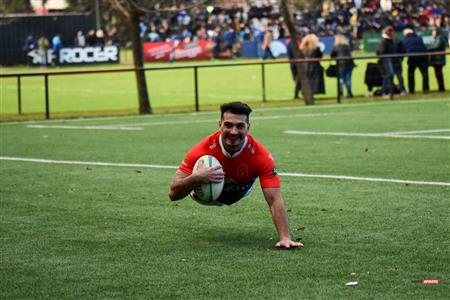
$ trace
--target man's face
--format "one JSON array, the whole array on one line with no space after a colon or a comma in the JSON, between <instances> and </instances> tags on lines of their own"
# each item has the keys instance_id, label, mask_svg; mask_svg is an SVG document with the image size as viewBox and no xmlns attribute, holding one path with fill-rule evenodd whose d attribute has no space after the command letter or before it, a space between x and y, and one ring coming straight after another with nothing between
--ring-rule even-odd
<instances>
[{"instance_id":1,"label":"man's face","mask_svg":"<svg viewBox=\"0 0 450 300\"><path fill-rule=\"evenodd\" d=\"M250 125L247 121L246 115L237 115L229 112L225 112L222 119L219 123L222 141L225 148L228 152L235 152L239 150L242 146L245 138L248 132Z\"/></svg>"}]
</instances>

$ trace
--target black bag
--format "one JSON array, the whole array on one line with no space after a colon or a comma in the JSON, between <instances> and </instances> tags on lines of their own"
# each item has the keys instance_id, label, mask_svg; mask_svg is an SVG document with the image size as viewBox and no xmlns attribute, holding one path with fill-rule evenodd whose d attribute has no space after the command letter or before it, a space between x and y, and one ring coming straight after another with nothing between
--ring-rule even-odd
<instances>
[{"instance_id":1,"label":"black bag","mask_svg":"<svg viewBox=\"0 0 450 300\"><path fill-rule=\"evenodd\" d=\"M329 77L337 77L338 74L337 65L330 64L328 68L326 70L326 75Z\"/></svg>"},{"instance_id":2,"label":"black bag","mask_svg":"<svg viewBox=\"0 0 450 300\"><path fill-rule=\"evenodd\" d=\"M365 83L367 86L369 91L372 91L373 87L382 86L382 76L379 65L378 63L367 63L367 67L365 73Z\"/></svg>"}]
</instances>

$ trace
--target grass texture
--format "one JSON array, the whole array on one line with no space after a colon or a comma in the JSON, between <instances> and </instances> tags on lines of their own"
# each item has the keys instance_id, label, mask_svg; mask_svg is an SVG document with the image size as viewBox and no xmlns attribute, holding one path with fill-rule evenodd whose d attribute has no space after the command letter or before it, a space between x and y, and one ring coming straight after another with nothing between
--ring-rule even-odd
<instances>
[{"instance_id":1,"label":"grass texture","mask_svg":"<svg viewBox=\"0 0 450 300\"><path fill-rule=\"evenodd\" d=\"M305 249L275 250L277 235L258 183L251 196L230 207L205 207L189 199L171 203L166 195L175 169L99 166L87 163L70 164L53 164L0 160L1 238L0 293L4 299L44 298L63 299L108 298L130 299L446 299L450 291L449 260L449 186L282 176L282 192L288 211L293 239L304 241ZM256 109L251 116L251 133L271 151L280 172L365 177L450 183L450 145L448 139L404 138L360 136L314 136L285 134L286 130L325 132L370 133L449 129L450 103L447 99L446 100L400 101L328 106ZM115 118L5 123L1 123L1 157L16 157L88 162L152 164L177 166L190 147L217 128L218 112L194 114L177 114ZM96 130L81 127L88 126L141 126L143 130ZM37 124L49 126L79 126L71 129L28 127ZM416 282L424 279L439 279L439 285L424 285ZM448 137L448 131L425 134ZM344 284L356 280L359 284L351 288Z\"/></svg>"},{"instance_id":2,"label":"grass texture","mask_svg":"<svg viewBox=\"0 0 450 300\"><path fill-rule=\"evenodd\" d=\"M88 115L94 112L110 115L119 112L123 114L136 113L138 109L138 103L135 76L133 72L111 73L53 76L49 76L49 105L51 114L62 114ZM262 73L260 64L251 66L241 66L206 68L198 68L198 83L199 103L201 110L209 105L216 105L223 102L234 101L261 102L263 97L262 84ZM157 111L184 110L194 110L195 105L194 70L190 69L146 71L146 76L149 95L152 107ZM288 64L272 64L265 66L265 72L266 100L273 102L292 100L294 86ZM38 77L22 77L21 82L21 105L23 114L45 114L45 93L44 76ZM16 78L0 78L0 92L1 96L0 115L3 119L18 115L18 87ZM357 67L353 71L353 93L360 101L372 94L364 83L366 64L376 60L356 60ZM326 85L326 94L316 96L317 100L332 99L336 103L337 89L336 78L325 77ZM199 62L168 64L147 64L147 66L175 66L211 64L224 64L218 60L209 62ZM21 72L31 72L28 68L3 68L2 73ZM432 68L430 68L430 87L433 92L438 89ZM421 92L422 82L421 75L416 71L416 90ZM77 70L81 67L67 67L63 68L49 69L53 71L64 70ZM450 77L445 75L446 86L450 88ZM450 74L450 64L444 68L444 74ZM407 84L406 73L407 67L405 59L404 67L405 85ZM109 65L100 68L115 68L119 66ZM84 67L81 69L99 69L96 67ZM324 69L328 66L330 62L323 62ZM35 68L32 72L43 71ZM248 60L238 60L243 63Z\"/></svg>"}]
</instances>

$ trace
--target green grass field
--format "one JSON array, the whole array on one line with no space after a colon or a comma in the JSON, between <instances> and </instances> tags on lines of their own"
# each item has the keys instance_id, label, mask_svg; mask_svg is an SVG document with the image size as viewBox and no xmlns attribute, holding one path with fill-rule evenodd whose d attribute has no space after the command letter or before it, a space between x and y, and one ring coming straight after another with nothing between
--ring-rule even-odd
<instances>
[{"instance_id":1,"label":"green grass field","mask_svg":"<svg viewBox=\"0 0 450 300\"><path fill-rule=\"evenodd\" d=\"M50 112L57 117L63 113L76 116L98 114L128 114L137 112L138 103L134 73L113 73L54 76L49 77ZM199 101L201 109L209 105L214 105L227 101L237 100L251 102L262 102L262 86L261 65L243 66L199 69ZM156 111L179 111L194 110L195 103L194 80L194 69L178 69L180 70L147 71L146 76L151 104ZM266 97L268 101L277 103L281 101L292 100L294 87L289 68L287 64L274 64L265 66ZM45 101L44 78L40 77L23 77L21 81L22 107L23 114L45 114ZM0 78L1 97L0 118L5 119L17 118L18 111L17 78ZM370 94L364 82L364 76L367 62L375 60L356 60L358 66L353 73L353 91L358 101L364 101ZM337 88L336 79L326 77L326 95L317 95L316 99L331 99L336 103ZM204 64L217 64L230 63L226 61L213 61L209 62L197 62L169 64L147 64L147 66L178 66ZM104 66L59 68L47 69L53 71L87 69L114 68L120 66L108 65ZM20 72L37 72L42 70L37 68L31 69L23 68L2 68L3 73ZM437 90L437 85L432 68L430 68L430 84L431 90ZM417 70L416 79L416 91L421 91L421 76ZM450 76L445 76L446 86L450 88ZM450 74L450 65L447 64L443 73ZM406 61L405 59L404 75L406 80ZM329 63L324 61L323 66L327 67ZM238 62L246 62L249 60L238 60Z\"/></svg>"},{"instance_id":2,"label":"green grass field","mask_svg":"<svg viewBox=\"0 0 450 300\"><path fill-rule=\"evenodd\" d=\"M450 292L450 221L450 102L446 99L425 99L417 101L381 101L373 103L256 109L251 117L251 133L271 151L281 172L282 192L288 211L293 239L302 241L306 248L286 251L273 248L278 237L258 184L249 197L230 207L206 207L187 199L170 203L167 193L175 168L192 145L217 128L218 112L107 118L1 123L0 196L1 243L0 292L3 299L45 298L60 299L114 298L123 299L388 299L447 299ZM439 285L425 285L417 282L426 279L439 279ZM359 283L353 287L345 286L351 280ZM304 134L288 134L289 129Z\"/></svg>"}]
</instances>

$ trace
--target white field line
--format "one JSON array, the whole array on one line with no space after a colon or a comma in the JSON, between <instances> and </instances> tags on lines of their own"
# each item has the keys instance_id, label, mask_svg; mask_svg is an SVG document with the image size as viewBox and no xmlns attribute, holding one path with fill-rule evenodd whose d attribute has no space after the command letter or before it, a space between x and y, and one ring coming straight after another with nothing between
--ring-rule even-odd
<instances>
[{"instance_id":1,"label":"white field line","mask_svg":"<svg viewBox=\"0 0 450 300\"><path fill-rule=\"evenodd\" d=\"M62 125L42 125L36 124L38 125L27 125L28 128L33 128L42 129L46 128L61 129L75 129L96 130L128 130L126 131L135 130L143 130L143 128L141 127L135 127L115 126L82 126Z\"/></svg>"},{"instance_id":2,"label":"white field line","mask_svg":"<svg viewBox=\"0 0 450 300\"><path fill-rule=\"evenodd\" d=\"M446 132L450 132L450 129L435 129L433 130L424 130L408 131L390 132L389 132L385 134L399 135L403 135L419 133L437 133Z\"/></svg>"},{"instance_id":3,"label":"white field line","mask_svg":"<svg viewBox=\"0 0 450 300\"><path fill-rule=\"evenodd\" d=\"M91 126L81 126L59 125L45 125L41 124L33 125L27 125L27 127L32 128L46 128L69 129L94 129L125 130L140 130L144 129L140 126L156 126L171 125L190 124L209 123L218 122L220 119L206 119L202 120L197 120L175 121L148 122L132 124L119 124ZM343 112L341 113L337 112L335 113L313 113L305 114L281 115L267 116L251 117L250 121L255 120L275 120L287 118L317 117L337 115L346 115L363 113L365 112Z\"/></svg>"},{"instance_id":4,"label":"white field line","mask_svg":"<svg viewBox=\"0 0 450 300\"><path fill-rule=\"evenodd\" d=\"M364 112L335 112L331 113L312 113L304 114L306 113L287 115L261 116L250 117L250 123L253 120L266 120L290 118L313 117L318 117L334 115L349 115L353 114L366 113ZM188 121L177 121L155 122L149 122L133 124L132 126L148 126L169 125L186 124L199 123L203 123L218 122L219 118L215 119L196 120ZM112 126L130 126L130 124L113 124Z\"/></svg>"},{"instance_id":5,"label":"white field line","mask_svg":"<svg viewBox=\"0 0 450 300\"><path fill-rule=\"evenodd\" d=\"M177 169L177 166L162 165L146 164L133 164L121 163L99 162L90 162L76 161L58 160L40 159L34 158L12 157L8 157L0 156L0 160L13 161L33 162L35 163L58 164L84 165L110 166L119 167L139 167L146 168L169 169Z\"/></svg>"},{"instance_id":6,"label":"white field line","mask_svg":"<svg viewBox=\"0 0 450 300\"><path fill-rule=\"evenodd\" d=\"M36 163L57 164L84 165L92 166L94 165L101 166L124 167L138 167L145 168L168 169L177 169L178 166L165 165L143 164L114 163L106 162L89 162L77 161L55 160L31 158L15 157L8 157L0 156L0 160L11 161L32 162ZM361 181L378 182L395 183L408 184L421 185L444 186L450 186L450 182L417 181L413 180L392 179L348 176L329 175L294 173L279 173L280 176L293 177L304 177L328 179Z\"/></svg>"},{"instance_id":7,"label":"white field line","mask_svg":"<svg viewBox=\"0 0 450 300\"><path fill-rule=\"evenodd\" d=\"M363 177L347 176L325 175L314 174L292 173L280 173L281 176L300 177L324 178L327 179L350 180L362 181L379 182L399 183L406 184L427 185L446 186L450 186L450 182L441 182L419 181L407 180L395 179L377 178Z\"/></svg>"},{"instance_id":8,"label":"white field line","mask_svg":"<svg viewBox=\"0 0 450 300\"><path fill-rule=\"evenodd\" d=\"M450 140L450 136L443 136L421 135L406 135L387 133L359 133L337 132L321 132L301 131L288 130L283 132L289 134L305 135L309 135L332 136L339 136L362 137L376 137L399 138L405 138L426 139L439 139Z\"/></svg>"},{"instance_id":9,"label":"white field line","mask_svg":"<svg viewBox=\"0 0 450 300\"><path fill-rule=\"evenodd\" d=\"M254 108L254 112L276 111L295 110L310 110L335 108L358 107L388 105L396 105L429 103L444 102L449 102L448 98L435 98L437 99L423 100L410 100L392 101L388 102L384 101L378 102L356 103L342 104L320 104L313 106L300 106L282 107L260 108ZM45 120L46 123L53 122L81 122L92 121L136 119L144 118L145 119L162 117L162 115L135 115L131 116L103 117L67 119L57 119ZM163 117L172 116L197 115L208 115L212 114L217 115L219 111L208 111L204 112L195 112L183 114L177 113L164 114ZM0 126L6 125L29 124L37 123L42 121L35 121L12 121L0 122Z\"/></svg>"},{"instance_id":10,"label":"white field line","mask_svg":"<svg viewBox=\"0 0 450 300\"><path fill-rule=\"evenodd\" d=\"M128 95L132 96L137 95L137 92L135 91L114 90L109 88L104 89L86 88L80 89L66 88L62 88L54 87L50 89L53 92L76 93L77 94L81 93L88 94L118 95ZM191 97L190 95L182 92L164 91L154 91L153 94L159 96L172 96L173 98L178 97ZM212 93L204 93L201 97L208 98L215 98L236 99L236 96L231 95L227 95ZM241 100L245 99L250 100L255 99L254 95L248 94L250 95L238 95ZM27 90L31 92L34 91L40 92L41 91L45 91L45 87L38 88L27 88ZM16 86L9 86L4 89L12 90L16 90ZM194 92L192 90L192 95Z\"/></svg>"}]
</instances>

